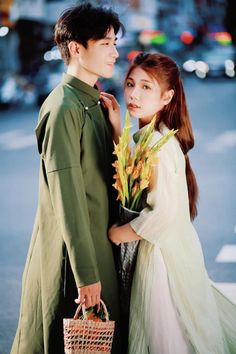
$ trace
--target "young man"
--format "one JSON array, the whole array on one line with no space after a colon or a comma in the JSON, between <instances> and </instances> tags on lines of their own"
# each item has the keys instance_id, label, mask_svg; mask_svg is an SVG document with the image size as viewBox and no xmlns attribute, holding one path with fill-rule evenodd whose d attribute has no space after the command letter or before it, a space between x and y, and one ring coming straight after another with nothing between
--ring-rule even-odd
<instances>
[{"instance_id":1,"label":"young man","mask_svg":"<svg viewBox=\"0 0 236 354\"><path fill-rule=\"evenodd\" d=\"M116 14L110 10L85 4L67 10L59 19L55 28L55 39L68 69L61 82L51 93L42 106L36 131L40 162L39 201L36 219L23 277L22 297L19 323L11 354L64 354L63 331L63 317L73 317L76 307L74 300L78 298L77 302L85 302L86 308L100 303L100 297L104 300L109 310L111 319L115 320L117 330L115 334L112 353L120 354L118 288L111 244L107 237L107 230L112 220L109 221L109 210L113 210L109 201L109 189L112 183L111 164L113 150L111 128L103 113L99 98L100 94L94 85L99 77L111 78L118 54L115 46L117 32L124 29Z\"/></svg>"}]
</instances>

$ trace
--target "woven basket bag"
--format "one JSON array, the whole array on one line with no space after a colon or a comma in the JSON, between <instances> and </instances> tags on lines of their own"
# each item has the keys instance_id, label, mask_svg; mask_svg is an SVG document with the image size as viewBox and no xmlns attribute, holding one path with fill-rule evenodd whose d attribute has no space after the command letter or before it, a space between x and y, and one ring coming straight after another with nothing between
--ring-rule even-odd
<instances>
[{"instance_id":1,"label":"woven basket bag","mask_svg":"<svg viewBox=\"0 0 236 354\"><path fill-rule=\"evenodd\" d=\"M73 319L63 319L64 335L64 346L65 354L92 354L111 353L112 344L114 332L115 325L115 321L109 320L109 315L105 304L101 299L100 301L104 311L105 317L105 321L98 322L93 320L88 320L84 304L80 304L77 308ZM78 317L82 308L82 319Z\"/></svg>"}]
</instances>

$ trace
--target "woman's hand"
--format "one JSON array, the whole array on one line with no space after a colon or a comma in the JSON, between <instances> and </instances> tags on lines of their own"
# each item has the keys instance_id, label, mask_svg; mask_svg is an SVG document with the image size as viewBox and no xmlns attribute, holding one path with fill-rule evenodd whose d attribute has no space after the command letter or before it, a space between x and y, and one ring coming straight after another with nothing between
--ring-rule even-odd
<instances>
[{"instance_id":1,"label":"woman's hand","mask_svg":"<svg viewBox=\"0 0 236 354\"><path fill-rule=\"evenodd\" d=\"M112 243L113 243L118 246L121 242L119 238L119 228L117 224L115 224L109 229L108 233L108 237Z\"/></svg>"},{"instance_id":2,"label":"woman's hand","mask_svg":"<svg viewBox=\"0 0 236 354\"><path fill-rule=\"evenodd\" d=\"M120 110L120 106L114 96L105 92L101 92L100 98L104 106L108 109L109 119L113 129L113 139L117 144L121 133L121 123Z\"/></svg>"},{"instance_id":3,"label":"woman's hand","mask_svg":"<svg viewBox=\"0 0 236 354\"><path fill-rule=\"evenodd\" d=\"M108 236L111 242L113 242L115 245L119 245L120 243L124 243L142 239L141 237L137 235L130 225L129 223L128 223L121 226L117 226L117 224L113 225L109 230L108 232Z\"/></svg>"}]
</instances>

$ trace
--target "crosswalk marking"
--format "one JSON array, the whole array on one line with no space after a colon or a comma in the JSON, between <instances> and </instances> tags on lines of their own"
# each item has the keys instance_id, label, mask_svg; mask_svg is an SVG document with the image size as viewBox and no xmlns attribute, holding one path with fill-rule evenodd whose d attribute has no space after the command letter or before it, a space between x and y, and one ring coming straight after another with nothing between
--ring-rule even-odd
<instances>
[{"instance_id":1,"label":"crosswalk marking","mask_svg":"<svg viewBox=\"0 0 236 354\"><path fill-rule=\"evenodd\" d=\"M215 261L219 263L223 263L236 262L236 245L224 245L221 249L216 258Z\"/></svg>"},{"instance_id":2,"label":"crosswalk marking","mask_svg":"<svg viewBox=\"0 0 236 354\"><path fill-rule=\"evenodd\" d=\"M227 244L223 246L219 252L216 257L215 262L220 263L235 263L236 261L236 245L234 244ZM220 291L227 296L230 300L236 304L236 283L216 282L215 284Z\"/></svg>"},{"instance_id":3,"label":"crosswalk marking","mask_svg":"<svg viewBox=\"0 0 236 354\"><path fill-rule=\"evenodd\" d=\"M27 134L25 131L21 130L12 130L0 134L0 147L5 150L17 150L29 147L36 145L36 139L35 134Z\"/></svg>"}]
</instances>

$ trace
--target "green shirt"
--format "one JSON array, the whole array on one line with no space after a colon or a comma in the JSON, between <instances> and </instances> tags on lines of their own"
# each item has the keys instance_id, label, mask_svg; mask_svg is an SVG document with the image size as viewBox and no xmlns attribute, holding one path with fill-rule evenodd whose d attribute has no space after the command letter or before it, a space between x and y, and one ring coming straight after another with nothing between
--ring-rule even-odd
<instances>
[{"instance_id":1,"label":"green shirt","mask_svg":"<svg viewBox=\"0 0 236 354\"><path fill-rule=\"evenodd\" d=\"M36 131L40 159L39 198L38 209L33 233L26 263L23 279L22 297L20 319L17 333L11 353L63 353L62 319L65 315L68 302L75 308L74 301L77 291L76 287L92 284L100 280L102 285L102 296L108 308L111 318L117 321L119 317L118 288L112 248L111 244L107 237L107 232L109 225L109 217L114 211L113 207L108 198L113 199L111 190L112 180L112 169L111 165L113 145L108 122L103 113L99 98L100 94L98 90L70 75L64 73L62 81L52 92L45 101L40 111L39 120ZM119 347L115 344L116 352L119 353Z\"/></svg>"}]
</instances>

